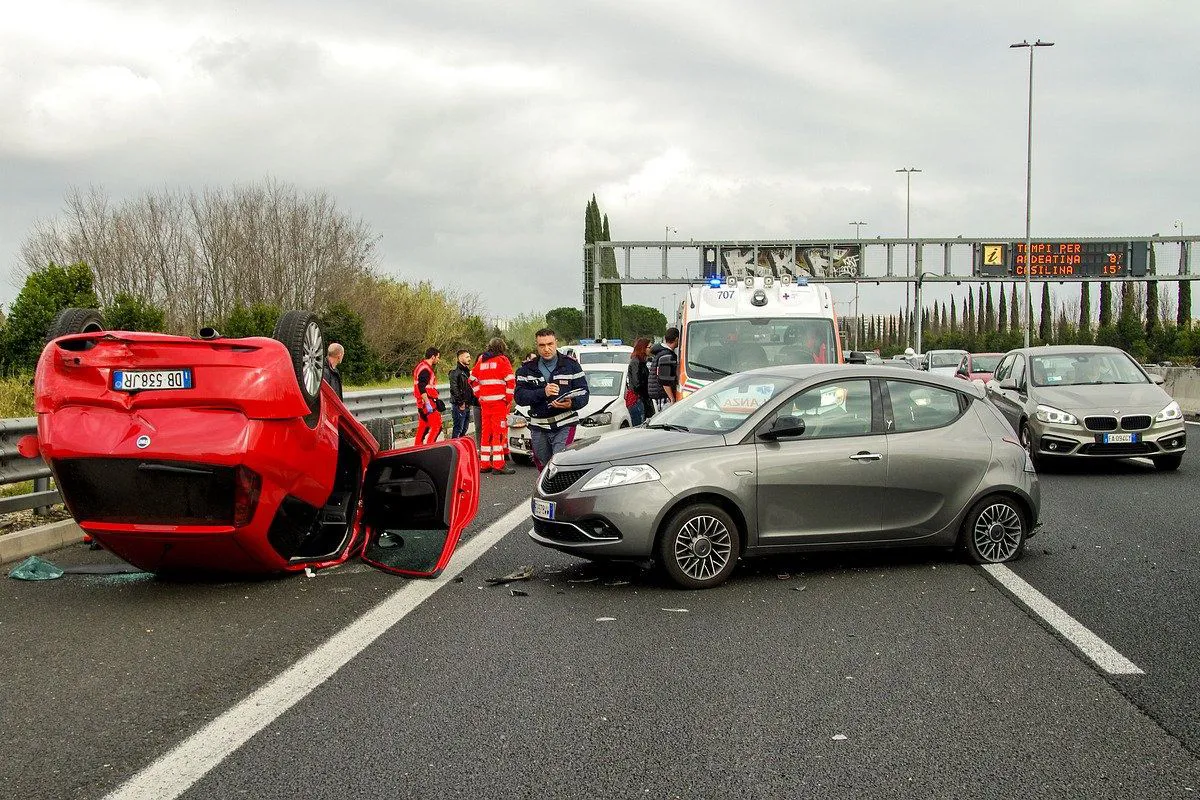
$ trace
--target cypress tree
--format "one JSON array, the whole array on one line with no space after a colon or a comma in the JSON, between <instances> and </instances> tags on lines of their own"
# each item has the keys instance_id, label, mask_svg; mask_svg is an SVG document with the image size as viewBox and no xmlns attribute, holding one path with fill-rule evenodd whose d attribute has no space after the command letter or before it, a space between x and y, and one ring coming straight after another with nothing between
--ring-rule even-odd
<instances>
[{"instance_id":1,"label":"cypress tree","mask_svg":"<svg viewBox=\"0 0 1200 800\"><path fill-rule=\"evenodd\" d=\"M1041 303L1041 311L1038 337L1043 342L1048 344L1051 340L1053 319L1050 292L1048 283L1043 283Z\"/></svg>"},{"instance_id":2,"label":"cypress tree","mask_svg":"<svg viewBox=\"0 0 1200 800\"><path fill-rule=\"evenodd\" d=\"M1011 290L1009 307L1010 323L1009 328L1011 332L1015 333L1020 331L1020 315L1016 284L1014 283Z\"/></svg>"},{"instance_id":3,"label":"cypress tree","mask_svg":"<svg viewBox=\"0 0 1200 800\"><path fill-rule=\"evenodd\" d=\"M977 334L984 332L984 324L986 316L984 297L984 288L981 286L977 301L977 310L975 320L974 332Z\"/></svg>"},{"instance_id":4,"label":"cypress tree","mask_svg":"<svg viewBox=\"0 0 1200 800\"><path fill-rule=\"evenodd\" d=\"M623 328L622 319L623 308L622 287L618 284L603 285L601 292L605 308L602 318L602 335L608 338L621 338ZM615 253L611 248L605 248L601 253L601 278L620 278L616 264ZM606 214L602 218L601 229L602 241L612 241L610 231L608 218ZM599 214L598 204L595 212Z\"/></svg>"},{"instance_id":5,"label":"cypress tree","mask_svg":"<svg viewBox=\"0 0 1200 800\"><path fill-rule=\"evenodd\" d=\"M1112 295L1111 282L1106 281L1101 283L1099 302L1099 326L1103 328L1111 326L1113 322L1112 315Z\"/></svg>"},{"instance_id":6,"label":"cypress tree","mask_svg":"<svg viewBox=\"0 0 1200 800\"><path fill-rule=\"evenodd\" d=\"M1146 285L1146 313L1145 328L1148 339L1154 336L1160 323L1159 315L1158 281L1148 281ZM1150 275L1156 275L1156 255L1154 245L1149 245L1149 256L1148 271Z\"/></svg>"},{"instance_id":7,"label":"cypress tree","mask_svg":"<svg viewBox=\"0 0 1200 800\"><path fill-rule=\"evenodd\" d=\"M958 332L958 328L957 311L953 296L951 294L950 303L949 331L953 334Z\"/></svg>"},{"instance_id":8,"label":"cypress tree","mask_svg":"<svg viewBox=\"0 0 1200 800\"><path fill-rule=\"evenodd\" d=\"M1084 282L1081 286L1080 305L1079 330L1081 334L1085 332L1090 333L1091 327L1090 282Z\"/></svg>"},{"instance_id":9,"label":"cypress tree","mask_svg":"<svg viewBox=\"0 0 1200 800\"><path fill-rule=\"evenodd\" d=\"M995 306L993 300L992 286L989 282L986 286L986 306L984 326L984 332L990 333L997 330Z\"/></svg>"},{"instance_id":10,"label":"cypress tree","mask_svg":"<svg viewBox=\"0 0 1200 800\"><path fill-rule=\"evenodd\" d=\"M1006 298L1006 294L1001 283L998 292L999 298L998 303L997 324L997 328L1000 333L1005 333L1008 328L1008 315Z\"/></svg>"},{"instance_id":11,"label":"cypress tree","mask_svg":"<svg viewBox=\"0 0 1200 800\"><path fill-rule=\"evenodd\" d=\"M973 287L969 287L966 305L966 312L964 316L965 322L965 332L968 337L973 337L977 329L975 306L975 301Z\"/></svg>"},{"instance_id":12,"label":"cypress tree","mask_svg":"<svg viewBox=\"0 0 1200 800\"><path fill-rule=\"evenodd\" d=\"M939 326L942 332L945 333L951 332L949 326L949 321L947 307L947 303L943 303L941 309L941 314Z\"/></svg>"},{"instance_id":13,"label":"cypress tree","mask_svg":"<svg viewBox=\"0 0 1200 800\"><path fill-rule=\"evenodd\" d=\"M595 281L595 273L594 252L591 246L597 239L597 231L594 223L593 206L596 202L594 194L585 210L585 222L584 241L585 245L584 266L583 307L585 311L585 318L584 322L585 336L592 336L595 331L595 315L600 310L593 307L594 299L593 288Z\"/></svg>"}]
</instances>

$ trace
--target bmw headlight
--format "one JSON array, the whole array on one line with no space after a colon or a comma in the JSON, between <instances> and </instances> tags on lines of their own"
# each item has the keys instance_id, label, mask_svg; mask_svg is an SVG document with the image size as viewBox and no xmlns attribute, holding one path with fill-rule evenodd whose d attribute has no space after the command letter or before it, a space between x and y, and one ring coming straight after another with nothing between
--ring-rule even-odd
<instances>
[{"instance_id":1,"label":"bmw headlight","mask_svg":"<svg viewBox=\"0 0 1200 800\"><path fill-rule=\"evenodd\" d=\"M1039 404L1036 409L1036 417L1040 422L1067 425L1078 425L1078 419L1072 414L1050 406Z\"/></svg>"},{"instance_id":2,"label":"bmw headlight","mask_svg":"<svg viewBox=\"0 0 1200 800\"><path fill-rule=\"evenodd\" d=\"M582 419L580 424L588 427L609 425L612 421L612 412L598 412Z\"/></svg>"},{"instance_id":3,"label":"bmw headlight","mask_svg":"<svg viewBox=\"0 0 1200 800\"><path fill-rule=\"evenodd\" d=\"M1182 418L1182 412L1178 402L1173 401L1155 416L1155 422L1165 422L1175 420Z\"/></svg>"},{"instance_id":4,"label":"bmw headlight","mask_svg":"<svg viewBox=\"0 0 1200 800\"><path fill-rule=\"evenodd\" d=\"M587 491L648 482L659 480L661 476L652 466L645 464L609 467L594 476L585 483L580 491Z\"/></svg>"}]
</instances>

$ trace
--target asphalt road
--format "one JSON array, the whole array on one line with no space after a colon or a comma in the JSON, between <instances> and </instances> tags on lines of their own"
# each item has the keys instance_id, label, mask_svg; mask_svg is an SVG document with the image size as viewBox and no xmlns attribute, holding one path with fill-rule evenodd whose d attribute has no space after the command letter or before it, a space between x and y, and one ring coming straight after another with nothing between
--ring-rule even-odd
<instances>
[{"instance_id":1,"label":"asphalt road","mask_svg":"<svg viewBox=\"0 0 1200 800\"><path fill-rule=\"evenodd\" d=\"M633 566L597 567L532 545L520 524L447 584L196 783L184 797L923 797L1195 797L1200 791L1200 736L1196 714L1198 601L1193 575L1200 559L1200 537L1189 522L1200 480L1200 455L1190 454L1180 473L1160 474L1135 462L1054 470L1043 475L1044 524L1015 571L1147 673L1118 679L1102 673L981 571L937 551L779 558L744 564L726 586L704 593L679 592ZM0 583L0 666L6 697L0 728L0 795L7 797L102 797L408 582L355 565L317 575L246 583L181 583L127 576L70 576L48 583ZM527 497L533 471L487 478L475 535ZM520 596L484 581L524 563L539 568ZM62 565L110 557L74 547L53 556Z\"/></svg>"}]
</instances>

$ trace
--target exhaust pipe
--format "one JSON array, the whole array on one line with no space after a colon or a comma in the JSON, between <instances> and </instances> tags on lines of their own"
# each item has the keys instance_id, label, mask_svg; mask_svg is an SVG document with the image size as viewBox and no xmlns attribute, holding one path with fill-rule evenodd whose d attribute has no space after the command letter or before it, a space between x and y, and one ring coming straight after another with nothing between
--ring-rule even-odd
<instances>
[{"instance_id":1,"label":"exhaust pipe","mask_svg":"<svg viewBox=\"0 0 1200 800\"><path fill-rule=\"evenodd\" d=\"M206 340L210 340L220 338L221 334L213 327L202 327L199 332L199 338Z\"/></svg>"}]
</instances>

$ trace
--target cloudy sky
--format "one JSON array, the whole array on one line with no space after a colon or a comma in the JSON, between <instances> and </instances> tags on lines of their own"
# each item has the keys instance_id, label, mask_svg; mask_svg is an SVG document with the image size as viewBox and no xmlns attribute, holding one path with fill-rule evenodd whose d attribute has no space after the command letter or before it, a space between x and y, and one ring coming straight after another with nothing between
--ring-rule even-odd
<instances>
[{"instance_id":1,"label":"cloudy sky","mask_svg":"<svg viewBox=\"0 0 1200 800\"><path fill-rule=\"evenodd\" d=\"M99 185L117 199L164 187L200 188L273 178L331 192L341 206L366 220L380 236L386 273L477 291L496 317L580 302L582 221L585 203L595 193L617 239L694 239L848 238L859 219L864 237L904 235L905 181L894 169L912 165L912 235L1023 236L1025 203L1027 53L1008 44L1041 37L1057 45L1036 51L1033 236L1171 234L1176 220L1200 234L1200 54L1200 4L1191 0L1012 0L1002 3L870 0L540 0L401 2L286 0L44 0L7 8L0 43L0 304L16 297L19 246L37 220L57 216L69 187ZM863 311L892 308L897 288L867 289ZM661 307L662 288L626 290L626 299Z\"/></svg>"}]
</instances>

